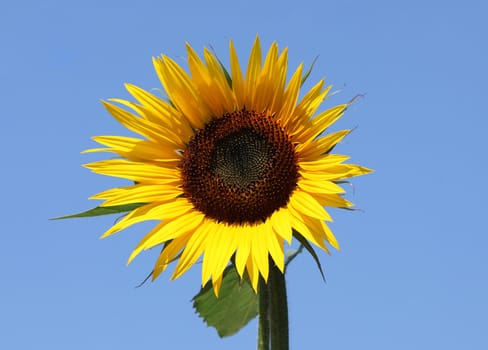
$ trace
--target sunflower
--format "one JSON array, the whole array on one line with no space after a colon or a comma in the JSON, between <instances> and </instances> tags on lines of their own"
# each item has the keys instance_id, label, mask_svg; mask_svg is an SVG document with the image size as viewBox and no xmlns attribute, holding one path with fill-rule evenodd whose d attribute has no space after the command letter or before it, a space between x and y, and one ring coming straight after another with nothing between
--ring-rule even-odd
<instances>
[{"instance_id":1,"label":"sunflower","mask_svg":"<svg viewBox=\"0 0 488 350\"><path fill-rule=\"evenodd\" d=\"M101 207L141 203L104 233L104 238L141 221L156 220L155 226L140 242L129 257L128 264L142 251L162 245L162 250L155 264L152 278L156 279L173 261L177 262L171 279L177 279L201 258L202 264L202 286L211 280L214 290L218 294L225 267L232 262L241 278L247 276L256 292L260 275L266 282L271 263L284 272L284 241L290 244L293 236L299 235L328 253L327 244L339 250L339 244L325 221L333 221L324 207L349 208L352 204L343 197L344 192L339 180L368 173L369 169L353 164L343 164L350 157L329 152L348 134L349 130L338 131L322 136L323 132L343 114L349 104L344 104L316 113L330 89L322 79L299 99L300 88L306 75L301 63L287 82L287 48L280 52L276 43L271 44L263 63L260 41L257 37L252 48L246 70L243 74L234 46L230 41L230 73L212 51L204 49L203 59L187 44L189 74L171 58L164 55L152 60L168 98L161 98L129 83L125 87L138 103L115 98L103 103L110 114L123 125L142 137L98 136L92 139L106 147L91 149L85 152L112 152L120 157L90 163L85 166L96 173L133 180L133 185L110 189L95 195L90 199L104 200Z\"/></svg>"}]
</instances>

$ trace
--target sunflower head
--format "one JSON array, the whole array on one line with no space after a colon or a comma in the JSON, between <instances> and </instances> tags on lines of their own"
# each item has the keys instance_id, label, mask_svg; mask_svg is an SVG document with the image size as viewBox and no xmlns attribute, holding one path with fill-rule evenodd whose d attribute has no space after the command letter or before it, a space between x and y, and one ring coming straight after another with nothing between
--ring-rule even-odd
<instances>
[{"instance_id":1,"label":"sunflower head","mask_svg":"<svg viewBox=\"0 0 488 350\"><path fill-rule=\"evenodd\" d=\"M101 206L110 206L142 203L104 233L104 238L136 223L155 219L157 224L140 242L129 258L129 262L142 251L162 245L162 250L154 266L153 279L157 278L173 261L177 261L172 278L178 278L202 257L202 286L211 280L217 295L219 290L224 270L229 263L234 264L239 275L248 277L255 291L260 277L267 281L270 263L284 271L284 241L290 243L295 232L328 253L327 243L338 250L337 241L326 223L332 219L324 207L348 207L353 205L343 197L344 190L337 181L371 172L368 168L344 163L349 157L331 153L332 149L350 130L345 130L322 135L342 115L349 104L343 104L321 112L316 112L330 90L322 79L299 99L300 89L304 77L301 64L288 80L287 48L280 52L276 43L271 44L263 63L259 38L255 39L246 70L243 74L234 46L230 41L230 73L213 53L204 48L203 59L187 44L189 73L165 55L154 59L154 65L168 97L164 99L133 85L125 86L137 102L114 99L103 103L110 114L139 137L99 136L93 139L105 147L88 150L88 152L112 152L120 157L95 162L85 165L97 173L134 180L132 185L108 190L91 197L104 200Z\"/></svg>"}]
</instances>

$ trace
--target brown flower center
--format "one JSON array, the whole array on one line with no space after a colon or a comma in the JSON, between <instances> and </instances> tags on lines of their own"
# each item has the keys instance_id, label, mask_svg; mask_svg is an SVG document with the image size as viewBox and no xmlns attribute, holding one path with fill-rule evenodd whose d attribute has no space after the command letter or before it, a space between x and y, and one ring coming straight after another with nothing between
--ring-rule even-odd
<instances>
[{"instance_id":1,"label":"brown flower center","mask_svg":"<svg viewBox=\"0 0 488 350\"><path fill-rule=\"evenodd\" d=\"M298 176L297 158L294 146L285 130L270 115L243 110L225 115L208 123L205 127L197 131L190 141L183 157L181 168L185 196L193 203L194 207L209 217L228 224L252 224L264 221L276 210L285 206L296 187Z\"/></svg>"}]
</instances>

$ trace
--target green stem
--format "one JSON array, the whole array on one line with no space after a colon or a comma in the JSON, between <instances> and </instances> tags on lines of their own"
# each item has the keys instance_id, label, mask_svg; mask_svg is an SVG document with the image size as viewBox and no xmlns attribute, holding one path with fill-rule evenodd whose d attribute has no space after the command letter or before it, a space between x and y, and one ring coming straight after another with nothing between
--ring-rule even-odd
<instances>
[{"instance_id":1,"label":"green stem","mask_svg":"<svg viewBox=\"0 0 488 350\"><path fill-rule=\"evenodd\" d=\"M265 281L260 276L259 287L259 306L258 341L258 350L269 350L269 335L270 331L269 326L269 293L268 288Z\"/></svg>"},{"instance_id":2,"label":"green stem","mask_svg":"<svg viewBox=\"0 0 488 350\"><path fill-rule=\"evenodd\" d=\"M271 348L273 350L289 350L288 321L288 314L287 299L285 279L284 273L281 272L270 259L270 269L268 283L268 287L270 303L270 326Z\"/></svg>"}]
</instances>

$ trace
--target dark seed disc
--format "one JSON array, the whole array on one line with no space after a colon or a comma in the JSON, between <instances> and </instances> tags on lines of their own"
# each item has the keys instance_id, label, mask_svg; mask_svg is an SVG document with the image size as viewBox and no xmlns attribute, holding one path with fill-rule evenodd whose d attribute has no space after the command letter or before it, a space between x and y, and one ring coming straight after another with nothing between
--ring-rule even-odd
<instances>
[{"instance_id":1,"label":"dark seed disc","mask_svg":"<svg viewBox=\"0 0 488 350\"><path fill-rule=\"evenodd\" d=\"M299 176L295 149L290 137L274 118L265 114L242 110L225 115L208 123L205 127L197 131L190 141L184 155L181 165L184 193L197 209L210 218L230 224L252 224L264 221L275 211L285 206L296 187Z\"/></svg>"}]
</instances>

